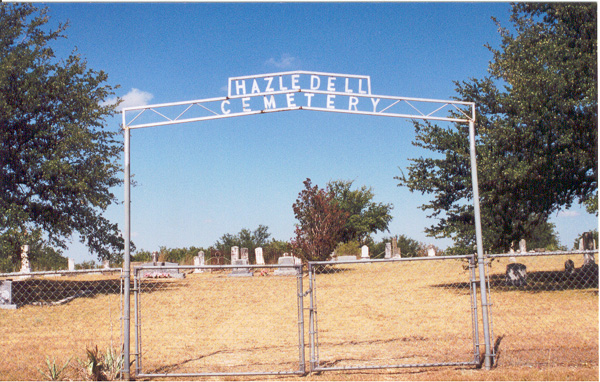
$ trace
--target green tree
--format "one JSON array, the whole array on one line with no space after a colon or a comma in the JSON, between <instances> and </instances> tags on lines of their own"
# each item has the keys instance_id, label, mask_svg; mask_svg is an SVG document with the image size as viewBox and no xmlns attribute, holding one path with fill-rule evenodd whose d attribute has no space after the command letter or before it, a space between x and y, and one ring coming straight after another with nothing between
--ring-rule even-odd
<instances>
[{"instance_id":1,"label":"green tree","mask_svg":"<svg viewBox=\"0 0 600 382\"><path fill-rule=\"evenodd\" d=\"M259 225L254 231L244 228L240 230L240 232L234 235L228 233L223 235L215 242L214 247L218 250L225 256L229 255L231 252L231 247L236 246L240 248L248 248L249 254L249 259L251 262L255 262L255 255L254 250L258 247L263 247L269 243L270 234L268 231L268 226L263 225Z\"/></svg>"},{"instance_id":2,"label":"green tree","mask_svg":"<svg viewBox=\"0 0 600 382\"><path fill-rule=\"evenodd\" d=\"M370 235L378 232L388 231L389 224L392 219L390 213L394 206L390 204L377 203L373 202L374 194L371 188L364 186L356 190L351 189L353 181L336 180L328 183L327 188L333 195L334 200L342 210L348 213L348 218L343 231L341 240L344 242L357 241L361 246L371 241Z\"/></svg>"},{"instance_id":3,"label":"green tree","mask_svg":"<svg viewBox=\"0 0 600 382\"><path fill-rule=\"evenodd\" d=\"M294 252L304 259L310 261L322 261L328 258L342 239L343 231L349 214L342 210L334 200L333 193L328 190L320 189L317 185L313 186L311 180L307 178L304 182L305 189L300 192L297 200L293 205L294 214L298 222L295 231L296 236L292 241Z\"/></svg>"},{"instance_id":4,"label":"green tree","mask_svg":"<svg viewBox=\"0 0 600 382\"><path fill-rule=\"evenodd\" d=\"M63 36L67 25L61 23L56 30L45 32L45 25L49 21L45 10L39 10L28 4L0 4L0 237L4 248L11 247L0 255L14 264L18 263L21 245L29 243L33 235L41 233L48 246L62 250L72 235L77 232L81 239L99 259L117 260L125 244L117 226L106 219L102 214L110 204L117 200L110 190L121 183L119 156L122 145L118 142L119 132L107 130L104 125L106 118L115 114L115 105L107 105L104 100L113 95L113 87L106 85L107 75L87 68L86 62L74 52L62 60L57 60L50 44Z\"/></svg>"},{"instance_id":5,"label":"green tree","mask_svg":"<svg viewBox=\"0 0 600 382\"><path fill-rule=\"evenodd\" d=\"M456 83L458 99L475 102L478 110L476 144L484 246L488 251L507 251L512 243L522 238L531 240L537 227L546 223L552 213L575 202L592 204L597 194L598 143L597 136L597 19L596 4L590 3L513 3L511 19L517 35L512 35L508 29L501 28L502 44L498 50L489 47L494 56L489 77ZM449 249L449 253L468 253L473 251L475 239L470 172L468 132L464 125L442 126L425 123L415 123L417 135L414 144L440 154L433 158L412 159L407 176L399 176L400 184L412 190L435 195L434 199L420 207L432 213L428 216L439 219L437 224L427 229L429 236L453 238L455 247Z\"/></svg>"},{"instance_id":6,"label":"green tree","mask_svg":"<svg viewBox=\"0 0 600 382\"><path fill-rule=\"evenodd\" d=\"M534 250L538 248L543 248L552 251L563 250L567 250L567 248L561 245L559 239L557 232L555 230L556 226L552 223L546 222L539 225L532 231L531 238L527 243L528 250ZM516 243L515 247L518 247L518 243Z\"/></svg>"}]
</instances>

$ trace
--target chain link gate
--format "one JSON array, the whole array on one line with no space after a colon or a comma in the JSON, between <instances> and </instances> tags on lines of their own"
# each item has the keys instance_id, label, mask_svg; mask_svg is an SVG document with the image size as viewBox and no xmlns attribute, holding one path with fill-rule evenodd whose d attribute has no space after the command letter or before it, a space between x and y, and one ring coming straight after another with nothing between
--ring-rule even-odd
<instances>
[{"instance_id":1,"label":"chain link gate","mask_svg":"<svg viewBox=\"0 0 600 382\"><path fill-rule=\"evenodd\" d=\"M168 266L143 266L134 268L135 373L138 378L252 375L305 375L304 345L303 288L302 265L268 265ZM164 312L165 305L169 307L168 312L162 316L158 311Z\"/></svg>"},{"instance_id":2,"label":"chain link gate","mask_svg":"<svg viewBox=\"0 0 600 382\"><path fill-rule=\"evenodd\" d=\"M478 322L477 282L475 256L463 256L431 257L329 262L309 262L310 302L310 371L395 368L408 367L476 365L481 364Z\"/></svg>"}]
</instances>

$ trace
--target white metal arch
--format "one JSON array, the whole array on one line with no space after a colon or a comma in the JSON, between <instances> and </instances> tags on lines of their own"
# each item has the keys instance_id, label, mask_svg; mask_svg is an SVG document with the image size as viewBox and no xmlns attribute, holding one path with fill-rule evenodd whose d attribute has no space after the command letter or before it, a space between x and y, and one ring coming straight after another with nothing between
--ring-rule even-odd
<instances>
[{"instance_id":1,"label":"white metal arch","mask_svg":"<svg viewBox=\"0 0 600 382\"><path fill-rule=\"evenodd\" d=\"M131 223L130 164L130 130L135 129L170 125L293 110L307 110L353 114L464 123L469 125L470 154L477 249L485 346L485 369L491 368L491 352L487 295L485 280L475 142L476 104L471 102L402 97L372 94L370 77L362 75L300 71L283 72L228 78L228 96L124 108L122 112L122 127L124 131L124 189L125 221L123 234L125 245L123 270L124 276L124 378L129 381L130 375L130 262Z\"/></svg>"}]
</instances>

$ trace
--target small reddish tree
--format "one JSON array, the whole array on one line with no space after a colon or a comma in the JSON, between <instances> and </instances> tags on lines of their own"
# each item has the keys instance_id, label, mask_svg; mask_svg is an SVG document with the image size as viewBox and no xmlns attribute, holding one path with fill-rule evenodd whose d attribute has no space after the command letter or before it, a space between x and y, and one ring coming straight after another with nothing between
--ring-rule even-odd
<instances>
[{"instance_id":1,"label":"small reddish tree","mask_svg":"<svg viewBox=\"0 0 600 382\"><path fill-rule=\"evenodd\" d=\"M308 178L304 181L305 189L300 192L297 200L293 205L294 215L298 221L295 232L296 236L292 241L293 251L307 261L323 261L327 259L341 239L348 216L334 201L334 194L328 190L319 189L317 185L312 186L311 180Z\"/></svg>"}]
</instances>

